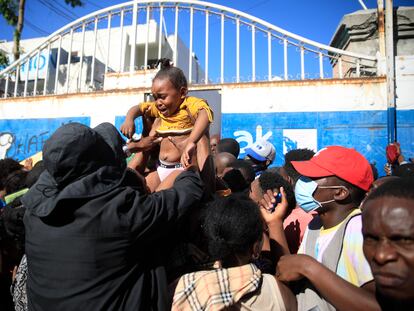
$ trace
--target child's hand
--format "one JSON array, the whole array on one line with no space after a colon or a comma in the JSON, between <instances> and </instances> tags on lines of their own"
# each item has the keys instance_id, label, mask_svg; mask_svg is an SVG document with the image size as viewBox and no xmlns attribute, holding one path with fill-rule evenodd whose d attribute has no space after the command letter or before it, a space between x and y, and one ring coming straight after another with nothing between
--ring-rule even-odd
<instances>
[{"instance_id":1,"label":"child's hand","mask_svg":"<svg viewBox=\"0 0 414 311\"><path fill-rule=\"evenodd\" d=\"M181 159L180 161L182 165L186 168L191 165L192 158L196 149L196 144L193 142L189 142L185 147L182 154Z\"/></svg>"},{"instance_id":2,"label":"child's hand","mask_svg":"<svg viewBox=\"0 0 414 311\"><path fill-rule=\"evenodd\" d=\"M120 131L121 129L122 134L129 138L133 137L132 136L135 132L135 124L133 120L129 120L127 118L121 126Z\"/></svg>"}]
</instances>

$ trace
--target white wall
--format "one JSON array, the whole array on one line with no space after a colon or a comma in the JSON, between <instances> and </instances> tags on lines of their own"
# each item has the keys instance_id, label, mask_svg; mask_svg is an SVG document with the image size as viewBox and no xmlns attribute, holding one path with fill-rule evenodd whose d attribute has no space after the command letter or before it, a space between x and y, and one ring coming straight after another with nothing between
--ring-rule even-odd
<instances>
[{"instance_id":1,"label":"white wall","mask_svg":"<svg viewBox=\"0 0 414 311\"><path fill-rule=\"evenodd\" d=\"M385 79L380 78L369 80L326 80L281 82L270 84L265 83L249 87L239 87L231 85L222 87L222 113L255 113L278 112L329 111L381 110L386 108L386 98Z\"/></svg>"}]
</instances>

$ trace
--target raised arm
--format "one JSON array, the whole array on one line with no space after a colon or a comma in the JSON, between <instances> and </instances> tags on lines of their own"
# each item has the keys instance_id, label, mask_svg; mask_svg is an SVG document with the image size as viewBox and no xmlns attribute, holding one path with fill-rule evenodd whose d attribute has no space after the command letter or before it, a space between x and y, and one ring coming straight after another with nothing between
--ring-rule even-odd
<instances>
[{"instance_id":1,"label":"raised arm","mask_svg":"<svg viewBox=\"0 0 414 311\"><path fill-rule=\"evenodd\" d=\"M190 165L192 156L196 148L197 143L205 133L210 123L207 112L203 109L198 112L197 118L194 124L194 126L188 139L186 146L183 151L181 158L181 162L185 168Z\"/></svg>"},{"instance_id":2,"label":"raised arm","mask_svg":"<svg viewBox=\"0 0 414 311\"><path fill-rule=\"evenodd\" d=\"M288 204L285 191L282 186L280 189L274 189L274 191L268 190L263 194L263 198L260 202L260 209L264 220L268 230L268 241L265 236L265 242L262 251L270 251L272 255L272 259L274 263L277 263L280 257L290 253L283 227L283 221L288 211ZM279 191L282 193L282 201L275 206L276 202L275 196L277 195Z\"/></svg>"},{"instance_id":3,"label":"raised arm","mask_svg":"<svg viewBox=\"0 0 414 311\"><path fill-rule=\"evenodd\" d=\"M140 105L135 105L128 110L124 123L122 124L120 129L121 131L126 137L131 138L132 136L135 132L135 125L134 120L138 117L142 115L140 107Z\"/></svg>"}]
</instances>

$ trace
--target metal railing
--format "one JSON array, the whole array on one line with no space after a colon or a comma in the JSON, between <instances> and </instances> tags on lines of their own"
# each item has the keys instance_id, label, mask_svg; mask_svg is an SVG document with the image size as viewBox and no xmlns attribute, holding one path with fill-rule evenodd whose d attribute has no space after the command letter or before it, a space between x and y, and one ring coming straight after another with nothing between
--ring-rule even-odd
<instances>
[{"instance_id":1,"label":"metal railing","mask_svg":"<svg viewBox=\"0 0 414 311\"><path fill-rule=\"evenodd\" d=\"M10 97L87 92L103 88L105 80L109 73L131 73L141 69L151 68L157 58L168 57L185 72L190 84L234 83L282 80L297 80L373 76L377 74L377 61L375 57L349 52L318 43L289 32L260 19L237 10L208 2L188 0L164 1L132 1L106 8L87 15L57 30L29 52L0 72L0 90L4 98Z\"/></svg>"}]
</instances>

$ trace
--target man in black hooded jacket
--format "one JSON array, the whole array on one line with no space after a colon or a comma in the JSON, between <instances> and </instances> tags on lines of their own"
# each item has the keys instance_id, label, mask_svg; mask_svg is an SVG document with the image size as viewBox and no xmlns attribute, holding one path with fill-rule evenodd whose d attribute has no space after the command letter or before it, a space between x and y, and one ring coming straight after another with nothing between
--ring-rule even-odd
<instances>
[{"instance_id":1,"label":"man in black hooded jacket","mask_svg":"<svg viewBox=\"0 0 414 311\"><path fill-rule=\"evenodd\" d=\"M127 169L122 149L123 141L115 128L107 123L92 129L76 122L60 127L45 144L43 151L44 164L46 169L37 182L21 200L27 209L24 219L26 231L26 251L28 266L27 290L29 310L165 310L169 308L167 296L167 283L159 244L170 234L188 210L200 201L202 194L202 184L197 173L190 171L182 172L171 189L148 195L143 180L133 171Z\"/></svg>"}]
</instances>

